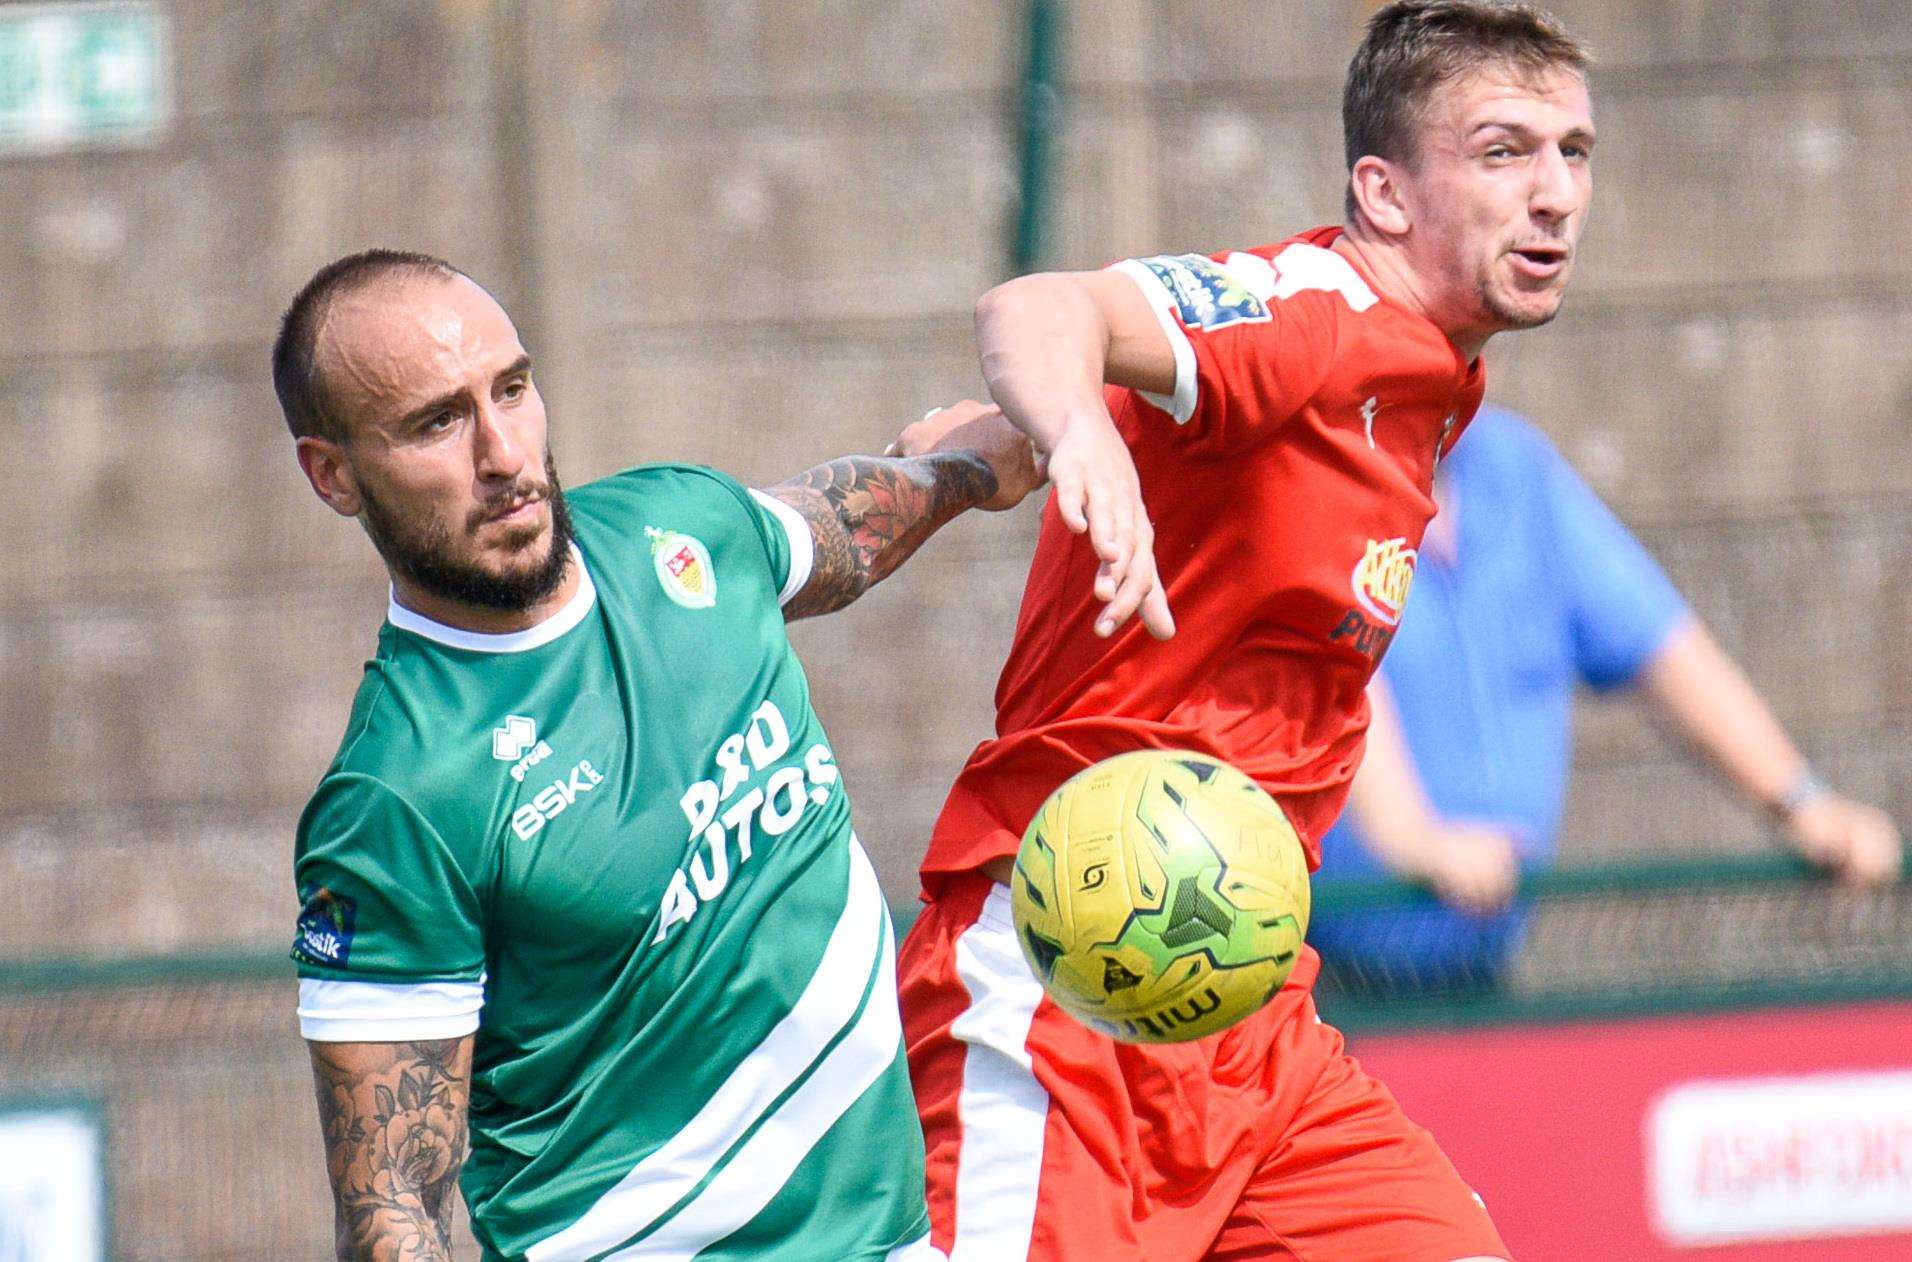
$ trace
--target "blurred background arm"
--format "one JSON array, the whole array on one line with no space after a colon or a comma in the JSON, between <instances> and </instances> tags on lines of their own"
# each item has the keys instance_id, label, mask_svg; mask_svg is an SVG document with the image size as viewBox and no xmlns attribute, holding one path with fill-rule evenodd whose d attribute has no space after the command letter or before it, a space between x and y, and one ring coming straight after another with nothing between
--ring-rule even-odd
<instances>
[{"instance_id":1,"label":"blurred background arm","mask_svg":"<svg viewBox=\"0 0 1912 1262\"><path fill-rule=\"evenodd\" d=\"M1805 857L1855 884L1874 884L1895 879L1901 868L1901 839L1891 820L1876 807L1846 799L1821 783L1750 682L1699 621L1689 614L1672 632L1638 678L1639 689L1677 732L1737 787L1782 822L1789 842Z\"/></svg>"},{"instance_id":2,"label":"blurred background arm","mask_svg":"<svg viewBox=\"0 0 1912 1262\"><path fill-rule=\"evenodd\" d=\"M1364 759L1351 785L1348 809L1378 859L1398 876L1426 883L1442 901L1466 911L1487 912L1503 906L1512 899L1518 884L1518 860L1511 834L1487 824L1440 819L1432 807L1406 741L1404 728L1386 683L1378 674L1367 688L1372 712Z\"/></svg>"}]
</instances>

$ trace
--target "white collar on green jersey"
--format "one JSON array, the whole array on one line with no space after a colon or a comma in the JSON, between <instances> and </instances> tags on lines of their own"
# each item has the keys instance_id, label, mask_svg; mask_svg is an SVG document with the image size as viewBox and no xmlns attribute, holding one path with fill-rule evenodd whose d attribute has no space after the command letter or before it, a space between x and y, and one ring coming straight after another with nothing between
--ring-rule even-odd
<instances>
[{"instance_id":1,"label":"white collar on green jersey","mask_svg":"<svg viewBox=\"0 0 1912 1262\"><path fill-rule=\"evenodd\" d=\"M523 631L504 633L482 633L449 626L400 605L394 588L388 602L387 619L393 626L450 647L479 652L501 653L526 651L550 643L575 627L588 615L596 600L595 586L580 550L572 542L571 554L580 574L578 589L564 606L541 622Z\"/></svg>"}]
</instances>

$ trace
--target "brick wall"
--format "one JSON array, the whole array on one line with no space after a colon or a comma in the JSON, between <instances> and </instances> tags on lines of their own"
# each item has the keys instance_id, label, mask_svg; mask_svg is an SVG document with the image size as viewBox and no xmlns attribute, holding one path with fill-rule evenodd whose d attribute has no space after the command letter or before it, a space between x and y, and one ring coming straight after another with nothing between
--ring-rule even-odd
<instances>
[{"instance_id":1,"label":"brick wall","mask_svg":"<svg viewBox=\"0 0 1912 1262\"><path fill-rule=\"evenodd\" d=\"M762 482L844 449L871 449L929 404L979 390L967 333L970 301L1003 273L1015 158L1011 98L1021 43L1016 4L435 3L246 5L197 0L175 6L178 121L151 150L5 161L0 213L0 430L18 460L12 545L0 557L0 720L12 739L0 810L0 953L262 941L284 933L289 824L331 749L380 610L380 579L364 540L313 502L290 458L263 369L275 314L304 274L340 251L382 241L442 251L491 283L527 326L571 482L657 456L707 461ZM1599 53L1600 189L1578 288L1558 323L1495 349L1495 396L1531 412L1644 536L1801 738L1844 782L1907 815L1903 562L1912 551L1912 463L1901 440L1912 404L1912 254L1887 226L1912 198L1900 139L1912 123L1912 18L1895 3L1604 3L1559 5ZM1064 60L1071 101L1058 159L1054 262L1085 267L1134 250L1246 244L1335 216L1339 197L1337 89L1361 4L1114 0L1073 6ZM963 522L857 610L797 632L886 883L900 894L949 775L990 723L989 693L1012 619L1034 515ZM1678 844L1763 845L1761 825L1626 710L1589 707L1567 844L1579 851ZM1645 822L1625 808L1644 776L1670 813Z\"/></svg>"}]
</instances>

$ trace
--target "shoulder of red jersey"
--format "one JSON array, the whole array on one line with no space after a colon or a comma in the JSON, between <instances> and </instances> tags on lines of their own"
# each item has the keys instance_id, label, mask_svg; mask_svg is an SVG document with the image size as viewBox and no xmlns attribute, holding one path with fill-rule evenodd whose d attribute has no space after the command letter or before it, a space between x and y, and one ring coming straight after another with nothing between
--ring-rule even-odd
<instances>
[{"instance_id":1,"label":"shoulder of red jersey","mask_svg":"<svg viewBox=\"0 0 1912 1262\"><path fill-rule=\"evenodd\" d=\"M1183 424L1195 413L1199 386L1195 343L1236 327L1273 323L1285 304L1322 304L1316 316L1330 320L1360 315L1379 305L1379 296L1348 259L1330 247L1339 229L1318 229L1275 244L1209 254L1162 255L1127 259L1112 266L1140 286L1168 339L1176 360L1176 389L1173 396L1142 395Z\"/></svg>"}]
</instances>

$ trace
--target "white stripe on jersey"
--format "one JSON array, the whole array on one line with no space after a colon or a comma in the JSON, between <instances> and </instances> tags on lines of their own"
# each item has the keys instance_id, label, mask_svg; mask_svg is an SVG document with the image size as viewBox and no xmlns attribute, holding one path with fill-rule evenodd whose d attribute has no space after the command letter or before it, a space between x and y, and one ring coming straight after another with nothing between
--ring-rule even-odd
<instances>
[{"instance_id":1,"label":"white stripe on jersey","mask_svg":"<svg viewBox=\"0 0 1912 1262\"><path fill-rule=\"evenodd\" d=\"M848 895L812 979L794 1005L683 1128L638 1163L572 1224L528 1248L529 1262L558 1262L595 1257L664 1218L737 1148L731 1163L661 1230L642 1241L643 1256L674 1256L672 1248L698 1249L747 1222L780 1190L790 1171L899 1053L900 1027L894 980L893 946L887 910L873 869L859 841L850 837ZM855 1016L867 993L862 1016L806 1083L739 1149L739 1143ZM882 971L870 992L872 972Z\"/></svg>"},{"instance_id":2,"label":"white stripe on jersey","mask_svg":"<svg viewBox=\"0 0 1912 1262\"><path fill-rule=\"evenodd\" d=\"M1175 385L1172 397L1141 391L1143 398L1172 416L1178 425L1185 424L1192 418L1197 404L1198 370L1192 345L1176 313L1177 308L1175 298L1159 278L1147 266L1131 258L1114 265L1113 269L1131 278L1142 291L1163 330L1173 353L1175 368Z\"/></svg>"},{"instance_id":3,"label":"white stripe on jersey","mask_svg":"<svg viewBox=\"0 0 1912 1262\"><path fill-rule=\"evenodd\" d=\"M331 1042L396 1042L458 1038L477 1030L484 999L484 977L476 981L435 981L416 983L388 983L357 980L300 979L298 1013L301 1035L308 1040Z\"/></svg>"},{"instance_id":4,"label":"white stripe on jersey","mask_svg":"<svg viewBox=\"0 0 1912 1262\"><path fill-rule=\"evenodd\" d=\"M815 542L809 525L793 507L760 490L749 488L749 494L772 513L782 526L789 540L789 561L788 574L778 597L780 606L787 605L809 580L814 564Z\"/></svg>"},{"instance_id":5,"label":"white stripe on jersey","mask_svg":"<svg viewBox=\"0 0 1912 1262\"><path fill-rule=\"evenodd\" d=\"M1015 941L1009 888L993 882L978 919L956 939L956 968L972 1004L951 1024L951 1036L967 1044L958 1107L962 1130L958 1158L955 1213L956 1231L950 1262L1003 1262L1027 1258L1037 1205L1049 1095L1034 1074L1026 1043L1043 992Z\"/></svg>"},{"instance_id":6,"label":"white stripe on jersey","mask_svg":"<svg viewBox=\"0 0 1912 1262\"><path fill-rule=\"evenodd\" d=\"M691 1262L704 1248L744 1226L770 1203L809 1153L842 1116L900 1056L902 1031L896 996L893 938L885 911L877 976L864 1009L853 1028L803 1083L690 1202L658 1230L627 1249L607 1255L606 1262L640 1258L647 1262ZM856 1156L881 1163L882 1156L868 1152Z\"/></svg>"}]
</instances>

